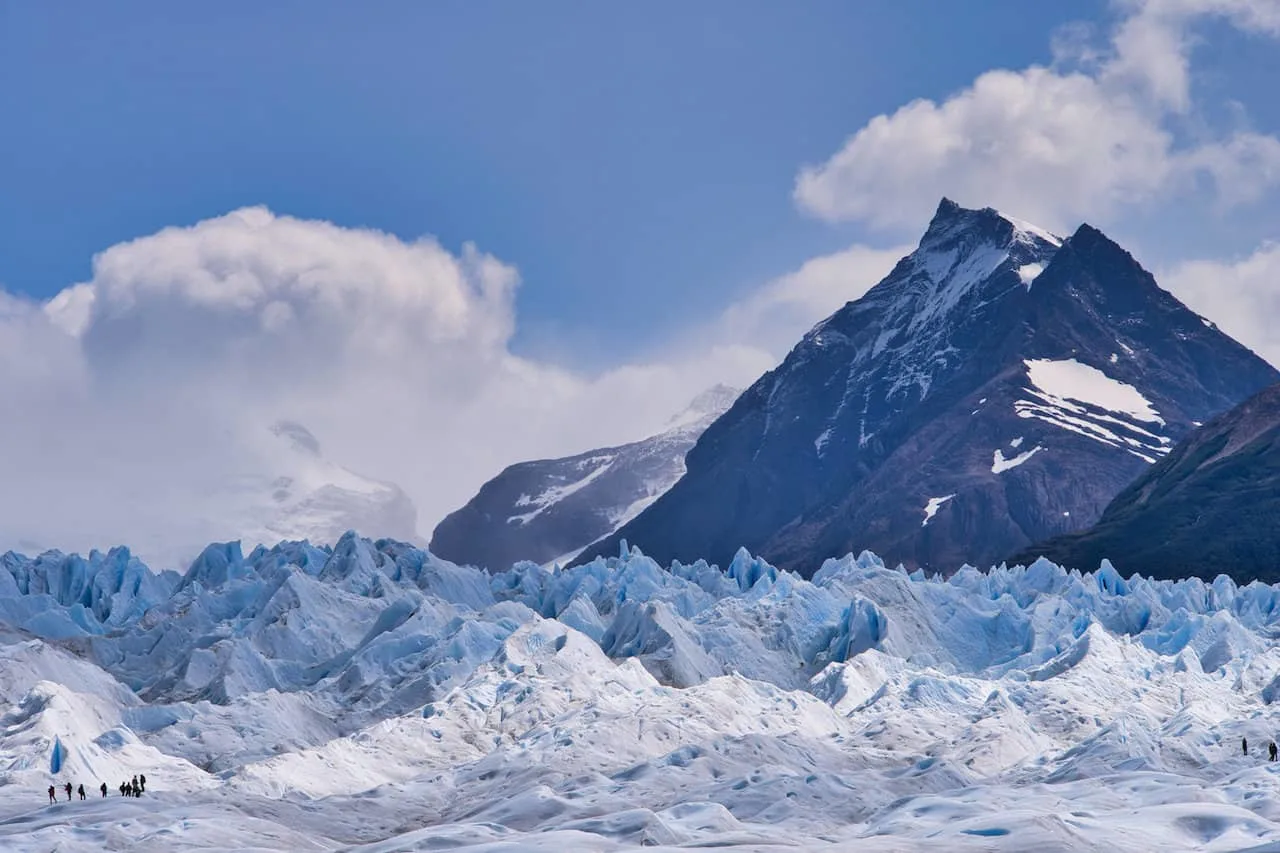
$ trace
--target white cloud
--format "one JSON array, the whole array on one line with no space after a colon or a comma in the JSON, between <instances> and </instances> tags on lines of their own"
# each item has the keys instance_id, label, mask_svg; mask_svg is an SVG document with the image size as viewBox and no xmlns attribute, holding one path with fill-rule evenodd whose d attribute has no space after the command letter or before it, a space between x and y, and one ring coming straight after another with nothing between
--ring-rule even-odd
<instances>
[{"instance_id":1,"label":"white cloud","mask_svg":"<svg viewBox=\"0 0 1280 853\"><path fill-rule=\"evenodd\" d=\"M1269 245L1260 248L1247 257L1233 261L1201 260L1186 262L1159 274L1161 284L1191 308L1214 322L1225 332L1249 347L1275 365L1280 365L1280 329L1274 321L1280 314L1280 245Z\"/></svg>"},{"instance_id":2,"label":"white cloud","mask_svg":"<svg viewBox=\"0 0 1280 853\"><path fill-rule=\"evenodd\" d=\"M992 70L943 102L919 99L888 115L877 116L860 129L826 162L800 171L794 195L799 206L825 219L859 220L884 229L916 225L944 194L968 203L999 206L1058 229L1084 218L1105 219L1127 206L1139 205L1194 187L1197 175L1209 176L1222 204L1255 200L1265 187L1280 184L1280 144L1273 138L1243 131L1215 139L1180 142L1178 119L1192 107L1189 62L1192 26L1199 17L1216 16L1248 31L1280 36L1280 3L1270 0L1150 0L1122 4L1129 15L1117 26L1107 51L1094 50L1075 27L1054 42L1055 53L1079 66L1074 70L1034 66L1020 71Z\"/></svg>"},{"instance_id":3,"label":"white cloud","mask_svg":"<svg viewBox=\"0 0 1280 853\"><path fill-rule=\"evenodd\" d=\"M0 490L0 547L82 549L126 542L148 556L171 556L209 540L238 537L246 508L278 476L299 476L265 439L268 426L281 418L301 422L317 435L328 457L364 474L400 484L419 506L419 534L471 496L481 483L510 462L574 452L649 435L701 390L720 380L744 386L774 364L809 326L881 278L901 252L856 248L814 261L752 294L656 358L587 376L517 357L509 351L518 276L513 268L469 246L455 255L430 239L406 242L382 233L275 215L262 208L250 208L113 246L95 258L92 280L69 287L43 306L0 293L0 394L17 417L0 418L0 481L22 486Z\"/></svg>"}]
</instances>

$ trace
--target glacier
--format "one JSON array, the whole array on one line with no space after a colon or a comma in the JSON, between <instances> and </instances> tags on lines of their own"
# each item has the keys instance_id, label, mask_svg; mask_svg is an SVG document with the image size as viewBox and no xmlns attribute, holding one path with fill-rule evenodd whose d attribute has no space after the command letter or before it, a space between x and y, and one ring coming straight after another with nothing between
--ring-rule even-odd
<instances>
[{"instance_id":1,"label":"glacier","mask_svg":"<svg viewBox=\"0 0 1280 853\"><path fill-rule=\"evenodd\" d=\"M494 574L454 564L410 544L347 534L330 547L292 541L243 553L239 543L210 544L185 572L153 572L125 548L78 554L0 555L0 847L14 851L107 849L412 850L608 850L716 845L746 850L1236 850L1280 844L1280 773L1264 754L1278 727L1272 704L1280 695L1280 586L1126 577L1107 561L1094 572L1067 571L1043 559L1028 566L964 567L948 578L890 567L870 552L827 560L809 581L740 549L728 565L659 563L623 543L618 554L566 569L526 562ZM145 797L47 805L44 788L63 781L111 787L139 772L149 777Z\"/></svg>"}]
</instances>

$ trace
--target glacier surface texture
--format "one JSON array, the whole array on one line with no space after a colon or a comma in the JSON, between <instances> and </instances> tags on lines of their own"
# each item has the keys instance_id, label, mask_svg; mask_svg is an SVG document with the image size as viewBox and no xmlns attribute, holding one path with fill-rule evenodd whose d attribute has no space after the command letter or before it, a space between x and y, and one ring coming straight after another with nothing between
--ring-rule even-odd
<instances>
[{"instance_id":1,"label":"glacier surface texture","mask_svg":"<svg viewBox=\"0 0 1280 853\"><path fill-rule=\"evenodd\" d=\"M291 542L245 555L237 544L209 546L186 573L154 573L123 549L80 555L0 556L0 849L11 851L153 850L578 851L716 846L745 850L1266 850L1280 846L1280 771L1265 756L1278 722L1270 704L1280 696L1280 586L1124 577L1106 562L1094 573L1068 572L1042 559L1028 567L962 570L948 579L889 568L870 553L828 561L807 581L741 551L725 569L703 563L663 567L634 549L561 571L526 562L493 574L447 562L411 545L347 535L331 548ZM48 805L45 788L66 781L87 786L91 799ZM116 797L118 783L142 772L149 784L138 800Z\"/></svg>"}]
</instances>

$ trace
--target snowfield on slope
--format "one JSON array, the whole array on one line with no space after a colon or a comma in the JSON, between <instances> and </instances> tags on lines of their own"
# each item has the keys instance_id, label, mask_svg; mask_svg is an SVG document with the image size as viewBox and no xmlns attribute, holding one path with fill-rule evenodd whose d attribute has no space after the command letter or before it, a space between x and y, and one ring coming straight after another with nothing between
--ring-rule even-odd
<instances>
[{"instance_id":1,"label":"snowfield on slope","mask_svg":"<svg viewBox=\"0 0 1280 853\"><path fill-rule=\"evenodd\" d=\"M210 546L185 575L153 575L127 553L0 557L0 848L13 851L154 850L591 851L709 846L746 850L1239 850L1280 844L1280 765L1266 762L1266 746L1280 731L1271 702L1280 696L1280 587L1126 578L1107 563L1094 573L1068 572L1043 560L1024 568L964 569L947 579L888 568L871 553L827 561L809 582L741 551L729 566L657 564L634 548L565 571L524 563L494 575L450 564L412 546L348 535L330 549L292 542L243 555L235 544ZM65 781L112 788L113 797L47 805L45 787ZM120 800L113 788L138 772L149 778L145 797Z\"/></svg>"}]
</instances>

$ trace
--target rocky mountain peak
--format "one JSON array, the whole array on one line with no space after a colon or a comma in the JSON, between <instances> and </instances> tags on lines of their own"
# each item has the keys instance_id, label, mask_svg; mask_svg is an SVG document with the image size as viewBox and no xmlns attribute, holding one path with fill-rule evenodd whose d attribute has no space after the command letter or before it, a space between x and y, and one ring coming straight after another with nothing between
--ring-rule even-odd
<instances>
[{"instance_id":1,"label":"rocky mountain peak","mask_svg":"<svg viewBox=\"0 0 1280 853\"><path fill-rule=\"evenodd\" d=\"M1190 311L1160 287L1130 254L1092 226L1082 225L1067 239L991 208L968 210L944 198L917 248L863 296L815 326L778 367L758 380L689 452L687 473L673 488L615 534L581 556L615 553L622 538L663 559L728 561L741 545L787 568L811 573L826 558L870 548L896 561L943 571L999 559L1026 544L1090 525L1119 491L1195 426L1280 378L1272 367Z\"/></svg>"}]
</instances>

